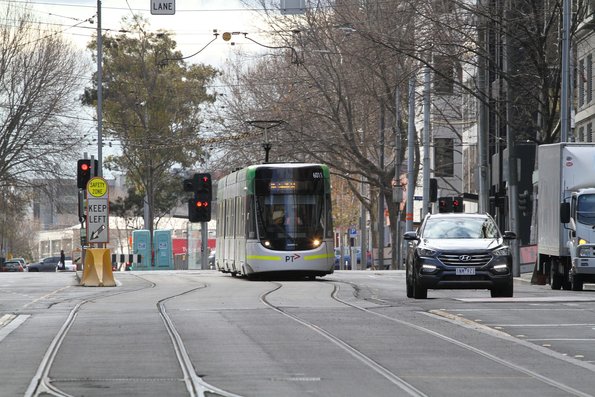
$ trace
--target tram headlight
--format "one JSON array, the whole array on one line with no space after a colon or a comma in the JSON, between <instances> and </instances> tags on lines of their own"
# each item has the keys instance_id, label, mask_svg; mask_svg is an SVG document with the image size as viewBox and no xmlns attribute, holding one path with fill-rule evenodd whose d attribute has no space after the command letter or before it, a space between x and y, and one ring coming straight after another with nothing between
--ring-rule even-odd
<instances>
[{"instance_id":1,"label":"tram headlight","mask_svg":"<svg viewBox=\"0 0 595 397\"><path fill-rule=\"evenodd\" d=\"M271 247L271 242L267 240L266 239L263 243L264 246L268 248Z\"/></svg>"},{"instance_id":2,"label":"tram headlight","mask_svg":"<svg viewBox=\"0 0 595 397\"><path fill-rule=\"evenodd\" d=\"M313 238L312 243L313 248L316 248L320 246L322 242L322 241L318 239L314 239Z\"/></svg>"}]
</instances>

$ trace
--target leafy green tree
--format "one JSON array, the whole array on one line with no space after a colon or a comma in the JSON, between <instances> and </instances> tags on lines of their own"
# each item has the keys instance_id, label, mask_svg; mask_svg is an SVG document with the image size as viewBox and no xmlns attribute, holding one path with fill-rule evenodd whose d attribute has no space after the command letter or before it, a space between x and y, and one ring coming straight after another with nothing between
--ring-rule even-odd
<instances>
[{"instance_id":1,"label":"leafy green tree","mask_svg":"<svg viewBox=\"0 0 595 397\"><path fill-rule=\"evenodd\" d=\"M176 49L176 43L168 32L148 32L148 22L136 17L123 19L123 29L115 36L106 35L102 37L103 47L103 124L106 137L118 140L121 145L121 153L108 159L106 165L125 174L130 184L135 187L137 193L146 197L149 209L148 229L152 231L155 209L160 206L157 202L161 197L157 193L165 190L172 178L172 167L190 168L206 159L199 133L203 121L201 107L214 101L214 96L207 92L207 85L219 74L214 68L200 64L190 64L184 61L181 52ZM96 105L96 86L86 89L83 102L90 105ZM96 50L97 42L95 38L89 45L89 49ZM169 199L166 203L170 210L175 204Z\"/></svg>"}]
</instances>

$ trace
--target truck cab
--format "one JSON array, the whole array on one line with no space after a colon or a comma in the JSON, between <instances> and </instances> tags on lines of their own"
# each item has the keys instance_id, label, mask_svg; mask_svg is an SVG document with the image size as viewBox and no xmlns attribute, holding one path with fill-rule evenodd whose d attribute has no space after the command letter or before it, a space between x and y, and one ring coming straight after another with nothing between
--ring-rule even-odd
<instances>
[{"instance_id":1,"label":"truck cab","mask_svg":"<svg viewBox=\"0 0 595 397\"><path fill-rule=\"evenodd\" d=\"M561 222L564 223L568 233L567 245L571 261L571 266L568 275L572 290L577 291L582 291L584 281L595 282L595 188L584 188L572 193L570 199L562 204L560 212Z\"/></svg>"}]
</instances>

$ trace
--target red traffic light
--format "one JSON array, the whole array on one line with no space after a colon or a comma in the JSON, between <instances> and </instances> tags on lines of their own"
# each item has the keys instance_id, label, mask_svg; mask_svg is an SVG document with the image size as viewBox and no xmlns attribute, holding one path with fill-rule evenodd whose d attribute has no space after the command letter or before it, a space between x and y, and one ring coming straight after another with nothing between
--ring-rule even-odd
<instances>
[{"instance_id":1,"label":"red traffic light","mask_svg":"<svg viewBox=\"0 0 595 397\"><path fill-rule=\"evenodd\" d=\"M83 163L81 165L81 170L84 171L88 171L90 168L89 164Z\"/></svg>"},{"instance_id":2,"label":"red traffic light","mask_svg":"<svg viewBox=\"0 0 595 397\"><path fill-rule=\"evenodd\" d=\"M206 207L210 204L209 203L205 201L206 202L201 201L197 201L196 203L196 207Z\"/></svg>"}]
</instances>

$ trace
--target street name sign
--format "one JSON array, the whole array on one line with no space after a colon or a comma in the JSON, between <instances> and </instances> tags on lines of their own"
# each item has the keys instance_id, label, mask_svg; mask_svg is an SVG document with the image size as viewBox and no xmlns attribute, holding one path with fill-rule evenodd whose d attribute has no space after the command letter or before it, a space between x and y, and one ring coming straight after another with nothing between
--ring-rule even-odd
<instances>
[{"instance_id":1,"label":"street name sign","mask_svg":"<svg viewBox=\"0 0 595 397\"><path fill-rule=\"evenodd\" d=\"M109 191L107 183L102 177L95 177L90 179L87 185L87 241L90 243L109 243Z\"/></svg>"},{"instance_id":2,"label":"street name sign","mask_svg":"<svg viewBox=\"0 0 595 397\"><path fill-rule=\"evenodd\" d=\"M151 0L151 15L175 15L175 0L160 0L162 1L156 0Z\"/></svg>"}]
</instances>

